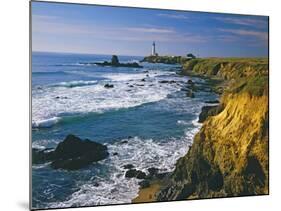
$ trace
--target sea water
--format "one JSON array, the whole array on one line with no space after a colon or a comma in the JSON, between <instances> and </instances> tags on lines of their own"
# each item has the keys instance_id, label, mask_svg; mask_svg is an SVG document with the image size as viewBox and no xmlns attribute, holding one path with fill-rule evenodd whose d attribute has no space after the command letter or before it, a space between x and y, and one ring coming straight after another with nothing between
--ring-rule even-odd
<instances>
[{"instance_id":1,"label":"sea water","mask_svg":"<svg viewBox=\"0 0 281 211\"><path fill-rule=\"evenodd\" d=\"M33 52L32 57L32 147L40 149L53 148L69 134L73 134L83 139L87 138L94 141L107 145L110 154L108 158L76 171L55 170L50 167L49 163L32 166L32 208L43 208L66 207L129 203L137 196L140 180L134 178L130 179L124 177L126 171L122 166L132 163L136 168L146 172L149 167L159 168L161 172L173 171L177 159L187 152L192 143L194 135L200 128L197 119L202 107L207 100L213 100L218 97L213 93L201 91L195 93L195 98L188 98L184 89L189 78L199 84L204 84L204 80L179 75L180 65L175 65L140 63L144 68L106 67L98 66L90 63L97 62L110 61L111 55L91 55ZM120 62L133 62L140 61L143 57L119 56ZM105 88L104 84L112 84L114 88ZM160 83L165 80L169 81L173 80L177 83Z\"/></svg>"}]
</instances>

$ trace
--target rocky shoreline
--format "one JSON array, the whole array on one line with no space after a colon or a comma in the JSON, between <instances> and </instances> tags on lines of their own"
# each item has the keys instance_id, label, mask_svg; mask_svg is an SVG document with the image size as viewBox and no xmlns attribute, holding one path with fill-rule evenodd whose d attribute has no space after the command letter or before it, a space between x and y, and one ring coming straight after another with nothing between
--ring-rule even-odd
<instances>
[{"instance_id":1,"label":"rocky shoreline","mask_svg":"<svg viewBox=\"0 0 281 211\"><path fill-rule=\"evenodd\" d=\"M234 59L213 58L209 59L195 59L181 63L183 67L181 74L186 75L198 76L219 81L211 88L221 94L219 104L211 106L204 106L198 120L203 123L202 128L196 135L192 146L186 155L177 161L175 170L160 180L153 180L150 182L151 186L141 187L138 196L131 201L134 203L142 202L167 201L200 198L208 198L234 196L255 195L259 195L268 194L268 96L268 59Z\"/></svg>"}]
</instances>

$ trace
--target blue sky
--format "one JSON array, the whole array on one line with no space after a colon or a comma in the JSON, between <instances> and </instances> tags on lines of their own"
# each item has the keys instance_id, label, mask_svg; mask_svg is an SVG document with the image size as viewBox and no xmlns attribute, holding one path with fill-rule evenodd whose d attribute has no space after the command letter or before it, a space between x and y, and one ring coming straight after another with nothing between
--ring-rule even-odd
<instances>
[{"instance_id":1,"label":"blue sky","mask_svg":"<svg viewBox=\"0 0 281 211\"><path fill-rule=\"evenodd\" d=\"M268 18L261 16L245 16L225 14L191 12L164 10L127 8L57 3L32 2L32 43L33 51L80 53L107 54L128 55L138 55L142 56L150 54L152 42L156 41L156 51L161 55L184 55L188 53L192 53L201 57L207 57L214 56L227 57L231 56L238 57L263 57L268 56Z\"/></svg>"}]
</instances>

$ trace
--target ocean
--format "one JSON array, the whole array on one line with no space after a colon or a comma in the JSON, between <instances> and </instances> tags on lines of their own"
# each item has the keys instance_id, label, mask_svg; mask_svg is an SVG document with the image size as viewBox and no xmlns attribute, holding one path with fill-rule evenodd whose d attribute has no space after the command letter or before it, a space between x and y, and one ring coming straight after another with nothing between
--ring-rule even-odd
<instances>
[{"instance_id":1,"label":"ocean","mask_svg":"<svg viewBox=\"0 0 281 211\"><path fill-rule=\"evenodd\" d=\"M83 139L87 138L94 141L107 145L110 154L108 158L76 171L56 170L52 169L48 164L32 165L32 208L41 208L70 207L129 203L137 196L140 180L135 178L128 179L124 176L126 171L122 166L132 164L145 172L151 167L157 167L162 172L168 172L173 170L177 159L185 155L192 143L194 136L199 129L198 116L205 101L217 99L217 95L209 92L199 91L195 93L195 98L187 97L184 88L189 78L199 84L204 84L204 80L179 75L180 66L176 65L141 63L144 68L104 67L93 65L88 63L107 61L111 59L111 55L92 55L32 52L32 147L40 149L53 148L69 134L73 134ZM120 62L131 62L140 61L143 57L125 56L119 56ZM103 86L108 83L115 87L108 89ZM164 80L175 81L177 83L160 83Z\"/></svg>"}]
</instances>

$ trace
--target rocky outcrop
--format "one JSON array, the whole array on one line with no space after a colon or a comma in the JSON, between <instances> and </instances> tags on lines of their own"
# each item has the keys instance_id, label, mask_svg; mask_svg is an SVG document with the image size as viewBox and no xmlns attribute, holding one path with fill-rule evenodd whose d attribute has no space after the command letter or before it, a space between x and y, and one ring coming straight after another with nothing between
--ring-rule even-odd
<instances>
[{"instance_id":1,"label":"rocky outcrop","mask_svg":"<svg viewBox=\"0 0 281 211\"><path fill-rule=\"evenodd\" d=\"M49 162L51 162L51 168L57 169L76 170L87 166L94 162L105 159L109 154L107 150L107 147L101 144L91 141L87 139L83 140L73 135L69 135L60 143L59 143L55 150L51 151L32 149L32 162L35 164Z\"/></svg>"},{"instance_id":2,"label":"rocky outcrop","mask_svg":"<svg viewBox=\"0 0 281 211\"><path fill-rule=\"evenodd\" d=\"M120 63L118 57L115 55L113 55L111 61L112 62L105 61L101 63L100 62L96 62L93 64L100 66L104 66L119 67L125 67L138 68L142 68L144 67L140 65L136 62L130 63Z\"/></svg>"},{"instance_id":3,"label":"rocky outcrop","mask_svg":"<svg viewBox=\"0 0 281 211\"><path fill-rule=\"evenodd\" d=\"M198 122L201 123L205 121L209 116L214 116L218 114L223 110L223 106L221 105L218 105L214 106L203 106L200 115L199 113L199 118Z\"/></svg>"}]
</instances>

